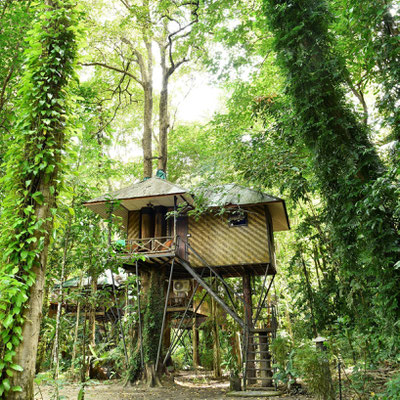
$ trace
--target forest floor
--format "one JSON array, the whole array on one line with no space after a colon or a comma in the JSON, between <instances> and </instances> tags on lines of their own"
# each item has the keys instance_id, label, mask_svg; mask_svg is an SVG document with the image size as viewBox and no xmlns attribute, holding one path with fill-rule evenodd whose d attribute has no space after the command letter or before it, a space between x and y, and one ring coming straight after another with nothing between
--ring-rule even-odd
<instances>
[{"instance_id":1,"label":"forest floor","mask_svg":"<svg viewBox=\"0 0 400 400\"><path fill-rule=\"evenodd\" d=\"M217 399L244 399L244 397L229 397L226 395L229 390L229 384L227 380L211 380L207 374L190 372L182 372L175 376L173 381L169 380L163 381L163 388L149 388L143 385L125 386L120 382L116 381L109 381L103 382L91 381L86 388L85 393L85 400L129 400L133 399L156 400L183 400L202 399L206 400ZM64 400L77 400L81 384L65 382L60 388L59 397ZM35 400L52 400L54 397L54 387L48 384L41 384L40 387L36 386L36 393ZM260 399L301 400L312 399L303 395L288 396L288 394L276 397L252 397L253 400Z\"/></svg>"}]
</instances>

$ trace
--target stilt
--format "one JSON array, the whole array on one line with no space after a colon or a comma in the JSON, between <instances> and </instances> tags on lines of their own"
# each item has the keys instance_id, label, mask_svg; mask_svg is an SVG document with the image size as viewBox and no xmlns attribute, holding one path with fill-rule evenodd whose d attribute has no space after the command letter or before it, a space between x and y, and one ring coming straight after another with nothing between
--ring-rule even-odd
<instances>
[{"instance_id":1,"label":"stilt","mask_svg":"<svg viewBox=\"0 0 400 400\"><path fill-rule=\"evenodd\" d=\"M193 366L196 370L199 366L199 332L197 327L196 314L194 314L193 320L192 331L192 335L193 355Z\"/></svg>"},{"instance_id":2,"label":"stilt","mask_svg":"<svg viewBox=\"0 0 400 400\"><path fill-rule=\"evenodd\" d=\"M242 277L243 290L244 308L245 321L247 333L247 347L246 368L246 377L245 379L249 380L246 383L252 384L257 383L255 379L256 375L254 360L254 355L253 336L248 334L253 329L252 312L252 298L251 281L251 277L250 272L246 270Z\"/></svg>"},{"instance_id":3,"label":"stilt","mask_svg":"<svg viewBox=\"0 0 400 400\"><path fill-rule=\"evenodd\" d=\"M211 301L212 315L212 321L213 343L213 364L214 378L218 379L222 377L221 362L220 340L219 339L219 327L217 315L217 309L215 300L212 297Z\"/></svg>"},{"instance_id":4,"label":"stilt","mask_svg":"<svg viewBox=\"0 0 400 400\"><path fill-rule=\"evenodd\" d=\"M141 312L140 295L141 297L140 289L140 285L138 267L138 262L136 261L135 265L136 269L136 273L137 293L138 315L139 329L138 335L139 339L140 353L141 367L143 372L144 364L143 343L142 331Z\"/></svg>"},{"instance_id":5,"label":"stilt","mask_svg":"<svg viewBox=\"0 0 400 400\"><path fill-rule=\"evenodd\" d=\"M173 258L172 262L168 284L165 300L163 316L160 334L158 347L156 360L155 369L157 373L158 369L160 354L162 348L162 344L164 336L165 321L166 321L168 303L171 285L173 273L174 263L175 260Z\"/></svg>"}]
</instances>

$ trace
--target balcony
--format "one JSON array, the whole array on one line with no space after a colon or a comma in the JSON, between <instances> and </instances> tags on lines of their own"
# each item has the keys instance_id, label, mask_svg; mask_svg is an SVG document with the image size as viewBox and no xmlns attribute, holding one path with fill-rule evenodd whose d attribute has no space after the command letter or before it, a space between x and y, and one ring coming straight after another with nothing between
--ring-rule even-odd
<instances>
[{"instance_id":1,"label":"balcony","mask_svg":"<svg viewBox=\"0 0 400 400\"><path fill-rule=\"evenodd\" d=\"M117 240L115 247L118 252L125 256L130 255L157 255L161 256L165 254L175 253L177 247L176 244L176 239L172 236L163 236L165 237L142 238L133 239L129 240Z\"/></svg>"}]
</instances>

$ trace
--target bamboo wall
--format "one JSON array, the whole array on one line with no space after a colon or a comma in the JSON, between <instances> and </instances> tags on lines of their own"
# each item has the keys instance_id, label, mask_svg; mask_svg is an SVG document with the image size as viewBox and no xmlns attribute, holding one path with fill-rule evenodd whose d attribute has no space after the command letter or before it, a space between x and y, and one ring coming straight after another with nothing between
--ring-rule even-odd
<instances>
[{"instance_id":1,"label":"bamboo wall","mask_svg":"<svg viewBox=\"0 0 400 400\"><path fill-rule=\"evenodd\" d=\"M140 212L138 211L129 211L128 221L127 238L129 240L133 240L139 238L140 234L140 229L139 231L140 225Z\"/></svg>"},{"instance_id":2,"label":"bamboo wall","mask_svg":"<svg viewBox=\"0 0 400 400\"><path fill-rule=\"evenodd\" d=\"M236 265L265 263L269 262L267 225L265 211L262 206L255 206L253 207L248 207L248 225L244 226L230 227L227 216L217 216L210 214L206 214L202 216L196 221L193 217L189 217L189 236L188 240L193 249L211 265ZM189 254L189 262L194 266L202 266L201 261L193 254Z\"/></svg>"}]
</instances>

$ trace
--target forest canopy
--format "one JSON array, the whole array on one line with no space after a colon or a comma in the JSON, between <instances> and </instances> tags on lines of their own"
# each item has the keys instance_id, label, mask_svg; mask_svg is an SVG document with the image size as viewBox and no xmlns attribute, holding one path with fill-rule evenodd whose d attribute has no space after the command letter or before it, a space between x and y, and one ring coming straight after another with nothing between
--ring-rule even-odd
<instances>
[{"instance_id":1,"label":"forest canopy","mask_svg":"<svg viewBox=\"0 0 400 400\"><path fill-rule=\"evenodd\" d=\"M351 369L346 398L399 399L400 307L400 29L399 4L393 1L352 0L189 0L0 0L0 244L0 399L34 399L34 376L47 372L54 382L64 375L86 382L94 365L108 365L114 376L133 382L150 373L154 385L160 378L157 368L162 346L158 346L168 274L149 273L146 279L125 271L117 253L129 238L111 197L106 219L84 206L87 201L155 176L196 193L221 185L233 184L285 199L291 231L275 233L276 275L268 300L275 305L279 330L269 349L274 359L274 382L288 386L300 377L318 398L312 366L319 362L311 340L322 336L328 338L327 357L332 368L339 362ZM219 307L212 298L206 300L211 314L201 329L199 353L188 358L185 349L197 341L196 328L179 342L172 358L175 365L207 365L216 375L224 369L234 375L243 373L241 362L232 358L235 334L240 330L230 315L224 326ZM232 298L224 283L209 279L210 287L240 308L242 296ZM389 367L379 394L371 394L373 371ZM249 278L250 298L261 294L266 281L254 276ZM199 196L188 217L199 219L206 209ZM246 278L234 277L230 285L245 298ZM99 306L115 316L113 322L100 323L96 315ZM165 218L176 221L189 207L176 207ZM73 313L61 305L69 303L74 307ZM238 313L246 319L245 307ZM217 217L227 212L223 206Z\"/></svg>"}]
</instances>

